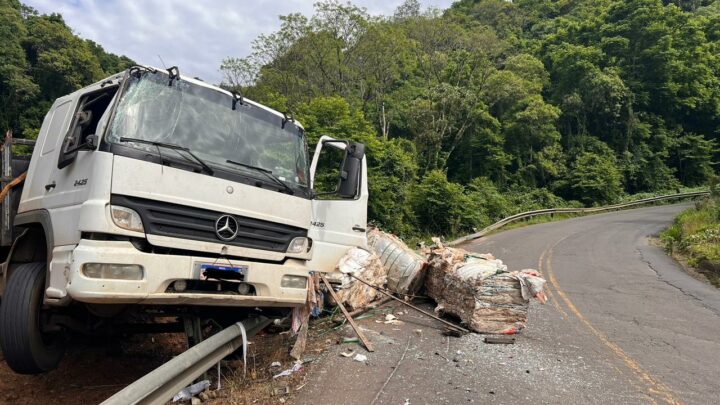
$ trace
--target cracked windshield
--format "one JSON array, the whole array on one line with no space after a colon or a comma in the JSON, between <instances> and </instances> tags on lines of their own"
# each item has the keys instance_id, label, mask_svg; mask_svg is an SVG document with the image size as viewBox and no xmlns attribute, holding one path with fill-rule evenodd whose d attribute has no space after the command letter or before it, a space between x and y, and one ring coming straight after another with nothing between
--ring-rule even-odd
<instances>
[{"instance_id":1,"label":"cracked windshield","mask_svg":"<svg viewBox=\"0 0 720 405\"><path fill-rule=\"evenodd\" d=\"M121 142L121 138L131 138L180 146L186 148L213 167L219 166L226 170L235 171L249 169L229 162L235 162L269 171L283 181L294 185L307 186L307 163L305 152L305 141L301 131L291 122L286 123L283 129L283 118L248 103L237 101L235 110L231 109L234 101L229 95L181 80L172 80L172 85L168 86L169 76L161 73L143 72L140 78L131 75L131 83L122 98L108 135L108 141L116 143ZM129 142L134 147L156 153L158 146L149 143ZM162 149L161 154L174 157L185 152Z\"/></svg>"}]
</instances>

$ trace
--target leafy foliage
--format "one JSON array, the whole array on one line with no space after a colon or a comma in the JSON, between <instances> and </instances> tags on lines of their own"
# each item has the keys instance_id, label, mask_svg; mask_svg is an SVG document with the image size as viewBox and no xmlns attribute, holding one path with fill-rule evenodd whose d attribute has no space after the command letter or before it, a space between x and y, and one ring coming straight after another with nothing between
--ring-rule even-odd
<instances>
[{"instance_id":1,"label":"leafy foliage","mask_svg":"<svg viewBox=\"0 0 720 405\"><path fill-rule=\"evenodd\" d=\"M675 220L674 224L667 230L660 235L668 250L686 255L689 264L699 268L716 286L720 287L720 203L715 195L707 200L697 203L696 207L682 212Z\"/></svg>"},{"instance_id":2,"label":"leafy foliage","mask_svg":"<svg viewBox=\"0 0 720 405\"><path fill-rule=\"evenodd\" d=\"M36 137L45 114L55 99L124 69L134 64L130 59L105 52L101 46L89 40L82 39L75 35L59 14L43 15L16 0L0 0L0 87L0 130L13 129L16 135L32 138Z\"/></svg>"},{"instance_id":3,"label":"leafy foliage","mask_svg":"<svg viewBox=\"0 0 720 405\"><path fill-rule=\"evenodd\" d=\"M655 193L702 184L714 173L720 124L720 1L605 0L601 1L493 0L458 0L448 11L422 10L417 0L406 0L391 17L374 17L352 4L327 0L316 4L316 13L309 17L293 14L281 17L281 30L256 38L251 56L226 59L220 68L227 74L227 87L239 87L261 101L300 111L314 137L324 133L367 142L371 172L370 217L392 231L408 234L435 233L449 235L480 226L520 210L581 204L594 205L616 202L626 194Z\"/></svg>"}]
</instances>

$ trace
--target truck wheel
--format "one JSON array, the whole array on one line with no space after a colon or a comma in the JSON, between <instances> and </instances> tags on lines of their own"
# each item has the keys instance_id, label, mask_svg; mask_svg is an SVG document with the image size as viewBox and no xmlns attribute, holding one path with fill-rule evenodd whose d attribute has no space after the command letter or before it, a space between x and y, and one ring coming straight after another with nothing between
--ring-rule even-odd
<instances>
[{"instance_id":1,"label":"truck wheel","mask_svg":"<svg viewBox=\"0 0 720 405\"><path fill-rule=\"evenodd\" d=\"M44 317L43 302L47 263L39 263L20 264L12 273L6 286L2 304L0 308L0 344L7 363L14 372L22 374L37 374L56 369L64 353L63 337L61 333L43 333L42 326Z\"/></svg>"}]
</instances>

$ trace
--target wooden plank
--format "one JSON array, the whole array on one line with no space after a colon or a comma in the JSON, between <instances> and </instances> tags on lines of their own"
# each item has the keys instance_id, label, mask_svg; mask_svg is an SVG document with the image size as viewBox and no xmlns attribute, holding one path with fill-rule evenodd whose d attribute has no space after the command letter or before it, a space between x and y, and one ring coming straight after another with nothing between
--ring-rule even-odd
<instances>
[{"instance_id":1,"label":"wooden plank","mask_svg":"<svg viewBox=\"0 0 720 405\"><path fill-rule=\"evenodd\" d=\"M352 327L359 338L363 343L366 349L370 352L374 352L374 348L370 342L361 331L342 303L341 303L339 298L336 294L331 285L324 275L323 273L318 273L332 297L335 301Z\"/></svg>"},{"instance_id":2,"label":"wooden plank","mask_svg":"<svg viewBox=\"0 0 720 405\"><path fill-rule=\"evenodd\" d=\"M485 343L492 344L514 344L516 340L517 339L513 336L505 335L489 335L484 338Z\"/></svg>"}]
</instances>

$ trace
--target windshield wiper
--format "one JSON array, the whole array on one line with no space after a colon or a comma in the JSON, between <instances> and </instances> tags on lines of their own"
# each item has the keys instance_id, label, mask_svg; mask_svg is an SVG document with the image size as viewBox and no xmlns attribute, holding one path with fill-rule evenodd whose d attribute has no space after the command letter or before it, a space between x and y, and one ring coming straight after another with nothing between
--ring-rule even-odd
<instances>
[{"instance_id":1,"label":"windshield wiper","mask_svg":"<svg viewBox=\"0 0 720 405\"><path fill-rule=\"evenodd\" d=\"M226 162L232 164L251 169L262 173L266 175L266 177L270 179L277 184L283 187L289 194L294 195L294 190L290 187L283 181L280 179L269 170L262 168L231 160L226 160Z\"/></svg>"},{"instance_id":2,"label":"windshield wiper","mask_svg":"<svg viewBox=\"0 0 720 405\"><path fill-rule=\"evenodd\" d=\"M121 142L130 142L147 144L152 145L158 147L162 147L173 150L177 150L185 152L193 158L195 162L199 164L206 173L212 176L214 174L214 170L188 148L173 144L147 140L136 138L121 137L119 140ZM178 153L178 155L182 156L185 160L193 161L186 156L182 154Z\"/></svg>"}]
</instances>

